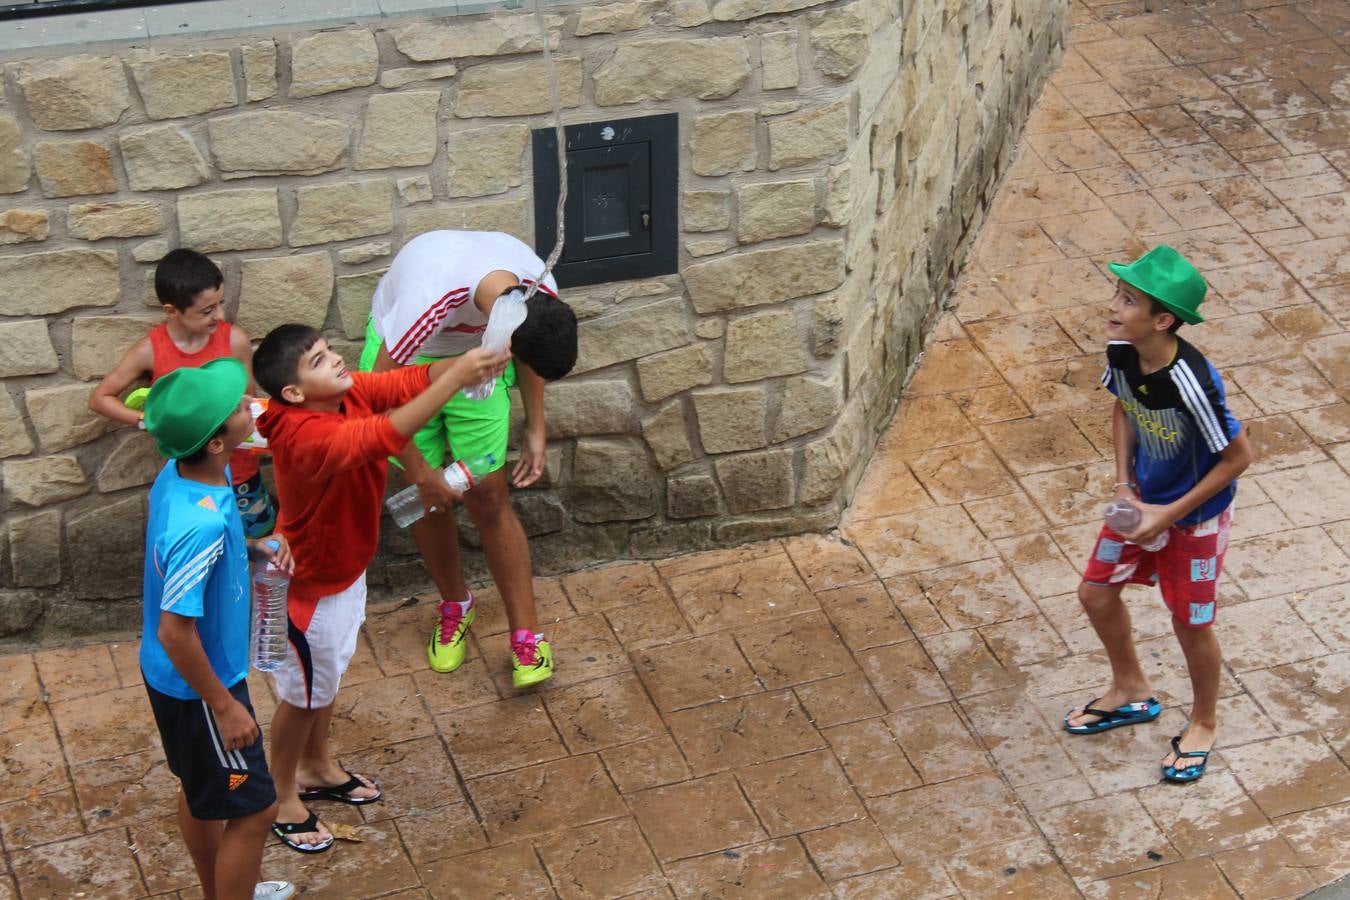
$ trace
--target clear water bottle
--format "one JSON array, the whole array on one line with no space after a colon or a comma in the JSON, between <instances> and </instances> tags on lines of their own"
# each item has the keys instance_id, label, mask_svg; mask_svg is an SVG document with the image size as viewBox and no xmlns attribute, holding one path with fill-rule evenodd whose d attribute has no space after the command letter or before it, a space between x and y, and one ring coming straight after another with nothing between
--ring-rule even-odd
<instances>
[{"instance_id":1,"label":"clear water bottle","mask_svg":"<svg viewBox=\"0 0 1350 900\"><path fill-rule=\"evenodd\" d=\"M265 557L254 559L251 565L252 599L250 642L250 658L254 667L259 671L268 672L278 669L286 658L288 638L287 594L290 578L288 573ZM279 549L280 543L272 539L266 544L273 552Z\"/></svg>"},{"instance_id":2,"label":"clear water bottle","mask_svg":"<svg viewBox=\"0 0 1350 900\"><path fill-rule=\"evenodd\" d=\"M501 351L507 347L514 332L525 320L527 312L524 300L525 293L524 288L518 286L496 300L489 316L489 320L481 341L482 348L492 351ZM496 378L490 378L479 384L464 388L462 392L466 397L475 400L485 400L494 393Z\"/></svg>"},{"instance_id":3,"label":"clear water bottle","mask_svg":"<svg viewBox=\"0 0 1350 900\"><path fill-rule=\"evenodd\" d=\"M475 458L456 460L444 469L444 478L448 486L461 494L468 491L484 476L495 468L497 460L494 454L486 454ZM385 503L397 527L406 528L423 517L424 511L416 485L412 485L390 497Z\"/></svg>"},{"instance_id":4,"label":"clear water bottle","mask_svg":"<svg viewBox=\"0 0 1350 900\"><path fill-rule=\"evenodd\" d=\"M1121 499L1114 499L1108 503L1104 510L1104 517L1107 525L1119 534L1124 535L1131 533L1138 527L1142 519L1142 513L1134 504L1127 500ZM1139 545L1146 551L1155 552L1165 546L1168 540L1168 533L1165 529L1152 543Z\"/></svg>"}]
</instances>

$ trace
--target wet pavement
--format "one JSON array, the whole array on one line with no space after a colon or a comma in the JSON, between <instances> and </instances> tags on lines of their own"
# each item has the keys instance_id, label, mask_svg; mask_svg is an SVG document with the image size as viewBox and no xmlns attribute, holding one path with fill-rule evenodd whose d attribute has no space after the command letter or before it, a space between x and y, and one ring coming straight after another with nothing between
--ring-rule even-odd
<instances>
[{"instance_id":1,"label":"wet pavement","mask_svg":"<svg viewBox=\"0 0 1350 900\"><path fill-rule=\"evenodd\" d=\"M556 678L532 694L511 691L501 605L485 590L467 664L449 677L425 668L431 601L373 608L340 699L333 740L346 767L379 776L388 799L361 809L320 803L319 811L360 838L310 858L269 843L264 873L297 881L313 897L1027 897L1271 898L1302 895L1350 872L1350 190L1350 12L1342 0L1235 2L1145 13L1142 2L1076 6L1072 46L1041 102L950 305L838 535L796 538L650 563L624 564L539 582L540 608L561 663ZM1159 782L1158 760L1184 724L1190 685L1161 600L1147 590L1129 589L1142 658L1167 709L1156 723L1074 738L1058 727L1065 709L1100 694L1109 670L1073 593L1113 477L1108 395L1099 388L1107 260L1125 260L1164 240L1198 262L1213 287L1205 325L1183 332L1219 366L1258 455L1241 486L1216 627L1225 653L1218 747L1204 780L1186 787ZM130 642L0 657L0 898L200 896L172 816L174 783L162 760ZM264 724L273 704L260 679L252 691Z\"/></svg>"}]
</instances>

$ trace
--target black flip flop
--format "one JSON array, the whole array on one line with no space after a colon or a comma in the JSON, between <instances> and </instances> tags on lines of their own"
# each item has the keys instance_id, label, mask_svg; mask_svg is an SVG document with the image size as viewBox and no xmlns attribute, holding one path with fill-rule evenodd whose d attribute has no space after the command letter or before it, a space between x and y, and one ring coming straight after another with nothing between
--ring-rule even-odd
<instances>
[{"instance_id":1,"label":"black flip flop","mask_svg":"<svg viewBox=\"0 0 1350 900\"><path fill-rule=\"evenodd\" d=\"M330 787L313 788L299 793L299 799L306 802L311 801L323 800L334 801L356 806L363 805L379 801L382 797L382 792L372 778L369 785L349 772L343 772L348 776L348 780L342 784ZM367 789L372 787L378 792L372 797L359 798L351 796L352 791L360 789Z\"/></svg>"},{"instance_id":2,"label":"black flip flop","mask_svg":"<svg viewBox=\"0 0 1350 900\"><path fill-rule=\"evenodd\" d=\"M317 832L319 823L317 815L311 812L305 821L297 823L288 823L274 822L272 829L273 833L287 846L297 852L308 854L322 853L330 849L336 839L330 835L326 842L315 845L308 844L292 840L289 835Z\"/></svg>"}]
</instances>

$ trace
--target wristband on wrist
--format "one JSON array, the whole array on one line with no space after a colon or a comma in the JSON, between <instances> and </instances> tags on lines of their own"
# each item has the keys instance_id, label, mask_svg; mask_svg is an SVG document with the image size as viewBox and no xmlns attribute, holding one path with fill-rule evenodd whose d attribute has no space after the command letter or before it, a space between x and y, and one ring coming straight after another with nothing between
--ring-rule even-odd
<instances>
[{"instance_id":1,"label":"wristband on wrist","mask_svg":"<svg viewBox=\"0 0 1350 900\"><path fill-rule=\"evenodd\" d=\"M1137 490L1135 482L1118 482L1113 485L1113 489L1123 486L1129 487L1132 490Z\"/></svg>"}]
</instances>

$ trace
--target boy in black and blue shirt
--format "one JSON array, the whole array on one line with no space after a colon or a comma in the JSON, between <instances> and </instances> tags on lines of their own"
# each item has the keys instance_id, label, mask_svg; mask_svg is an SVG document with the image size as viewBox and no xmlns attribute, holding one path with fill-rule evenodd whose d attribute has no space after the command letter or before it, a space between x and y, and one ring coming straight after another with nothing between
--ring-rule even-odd
<instances>
[{"instance_id":1,"label":"boy in black and blue shirt","mask_svg":"<svg viewBox=\"0 0 1350 900\"><path fill-rule=\"evenodd\" d=\"M1131 264L1109 264L1121 282L1109 306L1107 363L1101 383L1116 396L1113 419L1116 471L1115 498L1135 504L1142 516L1138 526L1125 535L1103 525L1079 588L1079 598L1107 652L1112 668L1112 684L1106 694L1065 715L1064 726L1072 734L1089 734L1155 719L1162 709L1137 658L1128 610L1120 596L1125 583L1157 585L1172 615L1173 628L1186 657L1194 700L1187 729L1171 740L1171 750L1162 761L1162 775L1167 781L1186 782L1201 778L1217 733L1216 709L1222 656L1213 630L1218 580L1228 543L1236 479L1252 460L1251 448L1240 425L1227 409L1222 379L1201 353L1175 334L1181 324L1203 322L1198 310L1208 288L1197 270L1171 247L1161 244ZM1155 550L1144 549L1165 536L1166 543Z\"/></svg>"}]
</instances>

